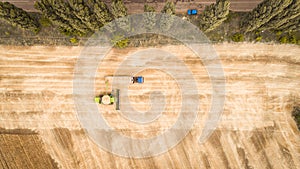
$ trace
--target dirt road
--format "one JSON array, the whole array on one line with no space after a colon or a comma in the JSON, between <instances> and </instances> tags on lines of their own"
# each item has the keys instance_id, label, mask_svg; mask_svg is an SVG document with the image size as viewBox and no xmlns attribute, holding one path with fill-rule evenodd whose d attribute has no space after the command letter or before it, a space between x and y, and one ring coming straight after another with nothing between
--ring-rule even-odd
<instances>
[{"instance_id":1,"label":"dirt road","mask_svg":"<svg viewBox=\"0 0 300 169\"><path fill-rule=\"evenodd\" d=\"M182 13L180 14L186 13L188 9L196 9L200 11L203 11L205 7L211 4L217 2L214 0L178 0L174 1L176 4L176 13ZM164 5L165 5L165 1L163 0L159 1L153 0L146 1L128 0L129 1L124 1L126 6L127 7L130 14L138 13L142 13L145 2L151 6L155 7L155 10L158 11L158 12L162 10ZM250 11L256 7L259 3L263 1L264 0L230 0L230 10L235 11Z\"/></svg>"},{"instance_id":2,"label":"dirt road","mask_svg":"<svg viewBox=\"0 0 300 169\"><path fill-rule=\"evenodd\" d=\"M160 49L173 53L184 61L194 75L197 82L201 102L197 120L192 130L182 142L166 153L155 157L144 159L132 159L119 157L102 150L91 141L84 132L77 118L72 93L72 81L76 60L81 51L81 47L20 47L0 46L0 127L7 130L1 130L0 135L6 142L1 142L0 155L9 153L13 148L15 152L23 147L23 151L14 156L1 156L0 167L15 166L24 167L19 164L22 160L27 161L25 168L36 167L35 162L28 162L40 156L44 161L62 168L129 168L192 168L300 168L300 135L290 114L292 106L300 103L300 46L284 45L250 44L220 44L215 46L216 51L220 55L226 78L226 100L223 113L215 131L202 145L197 142L197 138L201 133L210 105L212 90L208 75L201 61L197 59L189 49L183 46L165 46ZM161 118L148 125L141 126L127 121L112 107L100 106L101 113L111 127L123 134L131 137L140 138L151 137L161 133L169 128L176 120L181 99L178 95L179 89L176 85L176 80L163 72L156 70L147 69L142 73L146 80L144 86L130 86L129 91L132 104L137 105L136 109L142 111L148 110L149 92L153 90L165 91L168 104ZM115 49L109 52L104 61L100 63L96 79L95 93L108 91L103 76L112 75L124 58L146 48L128 48L126 49ZM41 156L37 153L29 156L25 156L31 149L24 144L39 143L39 151L50 155L55 162L51 162L46 155ZM21 136L17 133L12 134L10 129L16 128L34 130L38 135ZM18 141L13 144L8 144L11 138Z\"/></svg>"},{"instance_id":3,"label":"dirt road","mask_svg":"<svg viewBox=\"0 0 300 169\"><path fill-rule=\"evenodd\" d=\"M165 3L165 0L142 0L144 1L138 0L124 0L126 7L127 7L130 14L138 13L142 13L144 8L144 5L146 2L150 5L155 7L156 11L161 11ZM173 0L176 4L176 11L179 13L186 13L187 9L194 9L203 10L205 6L210 4L215 3L215 0L192 0L194 1L188 0ZM261 0L231 0L231 10L236 11L249 11L256 7L256 5L263 1ZM14 4L18 7L22 8L27 11L34 12L38 11L34 8L34 2L37 0L1 0L2 2L6 1ZM108 0L104 0L104 2L110 3L112 1Z\"/></svg>"}]
</instances>

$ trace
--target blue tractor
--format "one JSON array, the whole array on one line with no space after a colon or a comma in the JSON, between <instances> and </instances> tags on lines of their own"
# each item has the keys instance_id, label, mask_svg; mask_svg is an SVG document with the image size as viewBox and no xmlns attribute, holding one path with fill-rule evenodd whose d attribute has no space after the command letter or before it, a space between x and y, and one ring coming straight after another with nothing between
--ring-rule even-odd
<instances>
[{"instance_id":1,"label":"blue tractor","mask_svg":"<svg viewBox=\"0 0 300 169\"><path fill-rule=\"evenodd\" d=\"M199 12L195 9L189 9L187 12L188 15L197 15L197 12Z\"/></svg>"},{"instance_id":2,"label":"blue tractor","mask_svg":"<svg viewBox=\"0 0 300 169\"><path fill-rule=\"evenodd\" d=\"M144 77L142 76L138 76L136 77L132 77L132 83L144 83Z\"/></svg>"}]
</instances>

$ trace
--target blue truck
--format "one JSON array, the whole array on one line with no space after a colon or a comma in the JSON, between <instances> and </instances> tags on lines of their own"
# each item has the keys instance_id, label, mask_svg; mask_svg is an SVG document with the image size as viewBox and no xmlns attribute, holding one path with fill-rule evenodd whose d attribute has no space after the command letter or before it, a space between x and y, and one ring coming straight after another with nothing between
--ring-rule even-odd
<instances>
[{"instance_id":1,"label":"blue truck","mask_svg":"<svg viewBox=\"0 0 300 169\"><path fill-rule=\"evenodd\" d=\"M195 9L188 9L187 14L190 15L195 15L199 12Z\"/></svg>"}]
</instances>

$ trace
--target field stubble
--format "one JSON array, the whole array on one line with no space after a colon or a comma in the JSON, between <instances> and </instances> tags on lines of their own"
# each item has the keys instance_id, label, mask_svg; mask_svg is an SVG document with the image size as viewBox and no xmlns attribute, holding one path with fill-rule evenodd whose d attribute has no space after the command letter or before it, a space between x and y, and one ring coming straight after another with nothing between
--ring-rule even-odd
<instances>
[{"instance_id":1,"label":"field stubble","mask_svg":"<svg viewBox=\"0 0 300 169\"><path fill-rule=\"evenodd\" d=\"M38 153L48 153L56 163L48 162L62 168L126 168L130 166L134 168L200 168L204 167L209 168L299 168L300 146L299 132L290 114L294 105L300 102L300 57L300 50L298 46L286 45L251 44L216 44L215 48L221 59L226 77L226 100L223 113L217 128L209 138L202 144L198 144L197 139L200 134L210 106L211 92L211 87L208 75L203 65L191 51L183 46L163 46L158 48L175 54L184 61L194 75L198 84L199 96L201 101L197 119L193 128L183 141L168 152L158 156L145 159L133 159L116 156L102 150L91 141L81 127L76 115L72 94L72 78L77 57L80 53L82 47L42 47L38 46L24 47L0 46L0 103L0 127L5 128L0 133L1 140L0 155L16 149L23 149L25 154L34 147L27 147L36 143L40 138L42 148L31 157L16 154L15 158L4 156L0 158L2 167L8 166L19 166L22 160L26 162L27 166L36 166L34 160ZM170 106L164 113L165 117L151 125L140 127L125 120L111 108L104 108L102 114L112 127L126 135L134 137L147 137L155 135L167 129L176 119L177 102L181 100L175 97L179 89L173 87L175 82L172 78L165 77L167 80L161 89L167 91L167 100L170 100ZM95 89L96 93L106 90L104 76L113 74L122 60L127 56L144 48L114 49L110 51L99 67L95 83ZM151 79L142 88L129 88L132 94L130 98L132 102L138 104L137 110L145 110L149 108L147 104L148 98L143 96L148 92L159 87L152 73L159 75L162 73L149 70L143 73ZM24 135L9 129L33 129L35 134Z\"/></svg>"}]
</instances>

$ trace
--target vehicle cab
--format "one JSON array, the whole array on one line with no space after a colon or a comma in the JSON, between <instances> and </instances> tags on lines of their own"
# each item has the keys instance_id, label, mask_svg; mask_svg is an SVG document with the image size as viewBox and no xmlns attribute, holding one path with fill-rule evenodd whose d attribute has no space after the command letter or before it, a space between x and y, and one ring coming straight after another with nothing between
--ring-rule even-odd
<instances>
[{"instance_id":1,"label":"vehicle cab","mask_svg":"<svg viewBox=\"0 0 300 169\"><path fill-rule=\"evenodd\" d=\"M195 9L188 9L187 14L190 15L195 15L199 12Z\"/></svg>"}]
</instances>

